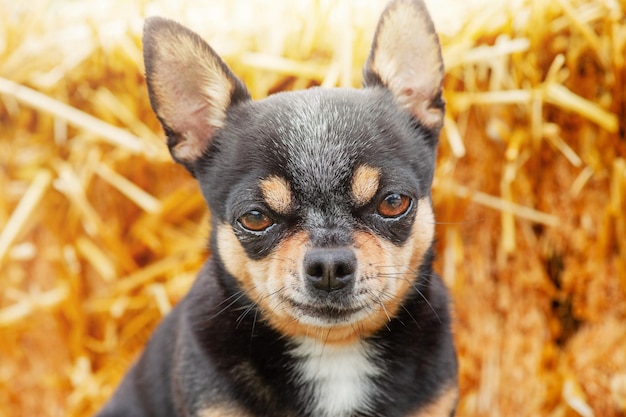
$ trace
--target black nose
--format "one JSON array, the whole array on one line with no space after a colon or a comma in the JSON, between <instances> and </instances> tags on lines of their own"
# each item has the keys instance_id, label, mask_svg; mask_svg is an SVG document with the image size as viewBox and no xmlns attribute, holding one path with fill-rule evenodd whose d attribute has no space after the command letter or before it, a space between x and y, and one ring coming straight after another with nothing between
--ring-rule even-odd
<instances>
[{"instance_id":1,"label":"black nose","mask_svg":"<svg viewBox=\"0 0 626 417\"><path fill-rule=\"evenodd\" d=\"M356 258L353 252L347 248L312 248L306 254L304 260L304 272L307 280L314 288L330 292L342 289L353 281L356 268Z\"/></svg>"}]
</instances>

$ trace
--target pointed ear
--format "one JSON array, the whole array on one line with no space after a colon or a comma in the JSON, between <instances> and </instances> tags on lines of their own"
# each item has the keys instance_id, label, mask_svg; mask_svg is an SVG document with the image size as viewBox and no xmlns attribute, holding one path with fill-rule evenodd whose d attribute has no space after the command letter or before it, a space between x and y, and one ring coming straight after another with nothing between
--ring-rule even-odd
<instances>
[{"instance_id":1,"label":"pointed ear","mask_svg":"<svg viewBox=\"0 0 626 417\"><path fill-rule=\"evenodd\" d=\"M445 106L442 96L442 87L444 74L443 63L439 41L432 21L422 0L394 0L385 9L378 23L371 51L364 69L364 85L368 87L382 85L391 91L399 106L407 110L421 123L428 128L439 130L442 126Z\"/></svg>"},{"instance_id":2,"label":"pointed ear","mask_svg":"<svg viewBox=\"0 0 626 417\"><path fill-rule=\"evenodd\" d=\"M182 164L193 173L193 166L209 147L216 133L225 123L228 108L237 101L251 99L243 84L203 39L193 32L177 23L163 18L152 17L145 20L143 42L147 84L152 107L160 121L168 138L168 145L174 160Z\"/></svg>"}]
</instances>

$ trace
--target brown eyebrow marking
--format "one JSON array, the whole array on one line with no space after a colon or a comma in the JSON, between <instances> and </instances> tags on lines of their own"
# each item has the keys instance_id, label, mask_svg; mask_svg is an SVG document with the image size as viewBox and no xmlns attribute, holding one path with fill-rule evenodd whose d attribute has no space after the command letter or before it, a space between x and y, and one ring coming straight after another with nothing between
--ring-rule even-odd
<instances>
[{"instance_id":1,"label":"brown eyebrow marking","mask_svg":"<svg viewBox=\"0 0 626 417\"><path fill-rule=\"evenodd\" d=\"M261 181L260 186L263 197L270 208L276 212L282 214L288 213L292 207L293 201L293 196L288 182L283 178L276 176L271 176Z\"/></svg>"},{"instance_id":2,"label":"brown eyebrow marking","mask_svg":"<svg viewBox=\"0 0 626 417\"><path fill-rule=\"evenodd\" d=\"M235 408L235 406L230 407L224 406L218 406L218 407L214 406L212 407L200 410L198 414L201 417L244 417L249 415L240 410Z\"/></svg>"},{"instance_id":3,"label":"brown eyebrow marking","mask_svg":"<svg viewBox=\"0 0 626 417\"><path fill-rule=\"evenodd\" d=\"M378 189L381 174L379 169L371 167L367 165L360 165L354 172L351 187L353 199L358 206L366 205L375 195Z\"/></svg>"}]
</instances>

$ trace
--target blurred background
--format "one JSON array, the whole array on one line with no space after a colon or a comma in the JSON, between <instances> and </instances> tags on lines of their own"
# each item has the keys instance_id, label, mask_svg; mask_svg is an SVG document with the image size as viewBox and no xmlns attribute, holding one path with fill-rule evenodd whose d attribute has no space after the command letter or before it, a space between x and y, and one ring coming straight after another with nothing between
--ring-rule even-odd
<instances>
[{"instance_id":1,"label":"blurred background","mask_svg":"<svg viewBox=\"0 0 626 417\"><path fill-rule=\"evenodd\" d=\"M157 324L186 291L208 252L209 215L193 179L170 160L160 128L150 109L143 76L141 33L144 17L157 14L176 19L203 35L245 82L256 99L280 91L318 86L360 86L361 71L384 0L222 0L202 1L42 0L22 1L0 0L0 416L90 416L106 400ZM432 0L428 3L443 45L447 114L441 139L433 194L437 221L437 268L453 294L461 389L458 416L626 416L626 6L625 0L534 0L488 1Z\"/></svg>"}]
</instances>

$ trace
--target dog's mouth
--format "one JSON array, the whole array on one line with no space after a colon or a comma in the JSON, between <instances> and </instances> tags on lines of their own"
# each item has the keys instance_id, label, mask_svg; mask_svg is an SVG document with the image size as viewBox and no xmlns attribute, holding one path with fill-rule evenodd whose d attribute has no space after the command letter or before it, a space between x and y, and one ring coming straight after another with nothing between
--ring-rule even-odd
<instances>
[{"instance_id":1,"label":"dog's mouth","mask_svg":"<svg viewBox=\"0 0 626 417\"><path fill-rule=\"evenodd\" d=\"M364 305L355 305L344 302L320 302L312 303L302 302L289 298L285 298L284 302L286 302L295 313L299 321L307 321L307 318L317 321L322 321L329 324L345 324L360 319L363 314L369 309Z\"/></svg>"}]
</instances>

